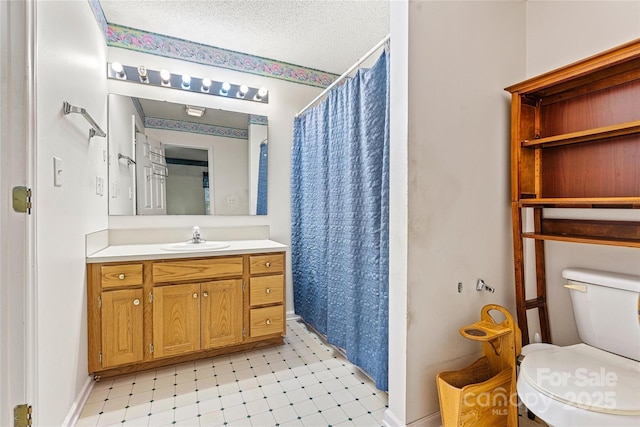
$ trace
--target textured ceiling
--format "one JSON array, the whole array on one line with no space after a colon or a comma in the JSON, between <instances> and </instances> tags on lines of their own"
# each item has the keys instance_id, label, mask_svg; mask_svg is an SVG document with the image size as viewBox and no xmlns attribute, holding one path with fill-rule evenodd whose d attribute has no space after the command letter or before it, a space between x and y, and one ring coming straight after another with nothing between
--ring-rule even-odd
<instances>
[{"instance_id":1,"label":"textured ceiling","mask_svg":"<svg viewBox=\"0 0 640 427\"><path fill-rule=\"evenodd\" d=\"M389 33L389 0L352 0L346 1L324 0L240 0L229 1L205 0L179 1L175 0L100 0L107 22L240 52L334 73L340 75Z\"/></svg>"}]
</instances>

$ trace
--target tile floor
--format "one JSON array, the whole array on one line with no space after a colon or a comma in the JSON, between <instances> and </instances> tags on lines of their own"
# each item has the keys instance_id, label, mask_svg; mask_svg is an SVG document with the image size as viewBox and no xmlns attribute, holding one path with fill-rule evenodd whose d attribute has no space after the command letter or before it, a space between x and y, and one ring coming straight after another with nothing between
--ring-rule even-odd
<instances>
[{"instance_id":1,"label":"tile floor","mask_svg":"<svg viewBox=\"0 0 640 427\"><path fill-rule=\"evenodd\" d=\"M259 427L282 426L380 426L387 403L387 394L376 389L372 381L302 323L291 319L287 324L287 334L283 345L192 362L98 382L94 386L76 426L225 426Z\"/></svg>"}]
</instances>

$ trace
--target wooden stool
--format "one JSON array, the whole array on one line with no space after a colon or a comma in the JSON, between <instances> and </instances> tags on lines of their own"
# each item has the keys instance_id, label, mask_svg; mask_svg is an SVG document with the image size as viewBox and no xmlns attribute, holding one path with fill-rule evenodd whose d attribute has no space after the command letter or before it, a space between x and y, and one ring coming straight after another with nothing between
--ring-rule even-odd
<instances>
[{"instance_id":1,"label":"wooden stool","mask_svg":"<svg viewBox=\"0 0 640 427\"><path fill-rule=\"evenodd\" d=\"M517 427L518 423L516 383L516 356L520 354L521 346L520 331L509 312L501 306L492 304L482 307L480 321L460 329L461 336L482 343L483 356L471 365L461 370L444 372L437 375L437 382L443 427L496 427L500 426ZM499 323L489 314L493 309L503 314L506 320Z\"/></svg>"}]
</instances>

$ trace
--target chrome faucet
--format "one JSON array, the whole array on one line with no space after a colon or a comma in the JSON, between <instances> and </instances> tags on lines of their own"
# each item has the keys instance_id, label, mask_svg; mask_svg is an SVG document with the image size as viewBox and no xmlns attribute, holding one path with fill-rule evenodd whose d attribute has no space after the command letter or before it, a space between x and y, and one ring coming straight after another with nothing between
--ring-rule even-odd
<instances>
[{"instance_id":1,"label":"chrome faucet","mask_svg":"<svg viewBox=\"0 0 640 427\"><path fill-rule=\"evenodd\" d=\"M192 243L200 243L204 241L201 237L200 228L199 226L194 226L192 229Z\"/></svg>"}]
</instances>

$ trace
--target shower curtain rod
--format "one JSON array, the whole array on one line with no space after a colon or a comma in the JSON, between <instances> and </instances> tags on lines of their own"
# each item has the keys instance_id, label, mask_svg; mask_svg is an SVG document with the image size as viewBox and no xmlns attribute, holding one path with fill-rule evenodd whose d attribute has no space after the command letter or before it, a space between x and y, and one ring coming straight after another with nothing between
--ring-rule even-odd
<instances>
[{"instance_id":1,"label":"shower curtain rod","mask_svg":"<svg viewBox=\"0 0 640 427\"><path fill-rule=\"evenodd\" d=\"M311 107L341 81L346 78L349 74L359 66L368 58L373 54L388 41L390 40L390 33L379 42L368 52L363 56L352 66L344 73L339 77L320 94L315 98L306 106L302 110L295 115L298 117Z\"/></svg>"}]
</instances>

